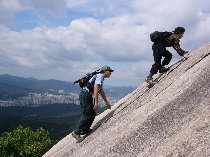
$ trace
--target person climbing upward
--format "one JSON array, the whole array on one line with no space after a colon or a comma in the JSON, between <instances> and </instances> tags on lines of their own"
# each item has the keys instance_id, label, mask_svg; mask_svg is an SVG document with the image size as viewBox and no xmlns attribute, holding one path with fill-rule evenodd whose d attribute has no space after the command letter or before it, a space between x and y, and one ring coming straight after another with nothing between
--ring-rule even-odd
<instances>
[{"instance_id":1,"label":"person climbing upward","mask_svg":"<svg viewBox=\"0 0 210 157\"><path fill-rule=\"evenodd\" d=\"M167 72L170 69L165 67L165 66L169 64L172 58L172 54L167 50L166 51L166 47L173 47L179 55L184 57L184 59L188 59L189 57L190 56L186 54L191 50L185 51L180 48L180 40L183 36L185 31L185 28L183 27L177 27L168 37L163 40L156 41L152 46L154 61L155 62L152 66L149 74L145 80L146 82L150 84L154 84L153 79L153 75L157 73L158 71L161 73ZM162 57L164 57L164 58L161 64L161 61Z\"/></svg>"},{"instance_id":2,"label":"person climbing upward","mask_svg":"<svg viewBox=\"0 0 210 157\"><path fill-rule=\"evenodd\" d=\"M111 109L111 106L108 101L106 97L105 93L103 89L103 83L105 78L109 78L114 70L112 70L109 66L105 65L100 69L100 73L95 75L89 80L87 85L83 87L81 92L80 93L79 97L80 105L82 110L81 117L78 124L76 128L72 133L72 135L76 140L80 140L81 136L79 135L84 135L90 133L91 131L91 129L90 128L95 118L96 114L96 110L98 109L99 105L99 100L98 95L100 94L105 102L108 109ZM93 98L94 96L94 100Z\"/></svg>"}]
</instances>

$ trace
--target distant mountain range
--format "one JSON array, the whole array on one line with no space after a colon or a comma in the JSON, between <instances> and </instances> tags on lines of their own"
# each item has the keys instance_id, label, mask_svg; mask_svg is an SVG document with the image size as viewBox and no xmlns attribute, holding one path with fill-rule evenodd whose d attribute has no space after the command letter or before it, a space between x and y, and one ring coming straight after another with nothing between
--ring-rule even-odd
<instances>
[{"instance_id":1,"label":"distant mountain range","mask_svg":"<svg viewBox=\"0 0 210 157\"><path fill-rule=\"evenodd\" d=\"M79 87L70 82L68 82L56 80L50 79L52 80L40 80L33 78L25 78L14 76L9 75L7 74L3 74L5 75L0 75L0 99L16 98L24 96L26 96L30 93L42 93L46 92L50 90L64 90L70 92L77 92L80 90Z\"/></svg>"},{"instance_id":2,"label":"distant mountain range","mask_svg":"<svg viewBox=\"0 0 210 157\"><path fill-rule=\"evenodd\" d=\"M54 90L58 91L59 90L64 90L68 92L78 92L82 89L77 85L73 85L73 82L71 82L56 80L52 79L48 80L39 80L35 78L26 78L14 76L6 74L2 75L0 75L0 99L6 100L9 99L17 98L19 97L26 96L30 93L42 93ZM106 93L107 93L116 94L114 93L120 94L124 96L131 92L136 88L134 87L107 87L106 89Z\"/></svg>"},{"instance_id":3,"label":"distant mountain range","mask_svg":"<svg viewBox=\"0 0 210 157\"><path fill-rule=\"evenodd\" d=\"M72 84L74 83L70 82L69 82L57 80L52 79L48 80L39 80L35 78L29 77L31 78L26 78L14 76L6 74L2 75L0 75L0 82L1 84L5 84L11 86L13 86L19 88L26 88L34 90L47 90L52 89L57 90L61 89L69 91L78 91L79 89L79 87Z\"/></svg>"}]
</instances>

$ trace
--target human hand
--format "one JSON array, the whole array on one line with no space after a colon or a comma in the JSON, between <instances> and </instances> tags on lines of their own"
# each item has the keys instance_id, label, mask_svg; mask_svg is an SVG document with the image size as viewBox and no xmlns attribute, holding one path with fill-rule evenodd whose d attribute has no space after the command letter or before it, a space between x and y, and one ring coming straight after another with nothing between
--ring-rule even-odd
<instances>
[{"instance_id":1,"label":"human hand","mask_svg":"<svg viewBox=\"0 0 210 157\"><path fill-rule=\"evenodd\" d=\"M187 51L184 52L187 53L188 53L192 51L191 49Z\"/></svg>"},{"instance_id":2,"label":"human hand","mask_svg":"<svg viewBox=\"0 0 210 157\"><path fill-rule=\"evenodd\" d=\"M191 56L188 55L183 55L184 59L186 60Z\"/></svg>"},{"instance_id":3,"label":"human hand","mask_svg":"<svg viewBox=\"0 0 210 157\"><path fill-rule=\"evenodd\" d=\"M98 109L99 105L97 104L95 104L93 109L96 111Z\"/></svg>"},{"instance_id":4,"label":"human hand","mask_svg":"<svg viewBox=\"0 0 210 157\"><path fill-rule=\"evenodd\" d=\"M107 107L107 109L111 109L111 105L108 103L106 103Z\"/></svg>"}]
</instances>

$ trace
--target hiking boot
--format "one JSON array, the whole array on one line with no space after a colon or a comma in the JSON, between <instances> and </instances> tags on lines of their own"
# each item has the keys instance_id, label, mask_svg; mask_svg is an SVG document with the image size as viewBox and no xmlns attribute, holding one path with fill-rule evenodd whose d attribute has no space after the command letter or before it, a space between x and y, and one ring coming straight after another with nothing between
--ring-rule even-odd
<instances>
[{"instance_id":1,"label":"hiking boot","mask_svg":"<svg viewBox=\"0 0 210 157\"><path fill-rule=\"evenodd\" d=\"M149 84L153 84L153 78L152 77L148 77L144 80Z\"/></svg>"},{"instance_id":2,"label":"hiking boot","mask_svg":"<svg viewBox=\"0 0 210 157\"><path fill-rule=\"evenodd\" d=\"M73 130L72 135L76 140L80 140L81 138L79 134L76 134Z\"/></svg>"},{"instance_id":3,"label":"hiking boot","mask_svg":"<svg viewBox=\"0 0 210 157\"><path fill-rule=\"evenodd\" d=\"M164 73L168 71L169 69L170 68L161 67L163 68L159 69L159 73Z\"/></svg>"},{"instance_id":4,"label":"hiking boot","mask_svg":"<svg viewBox=\"0 0 210 157\"><path fill-rule=\"evenodd\" d=\"M91 129L87 130L89 131L82 131L78 134L83 135L89 134L92 130L93 129Z\"/></svg>"}]
</instances>

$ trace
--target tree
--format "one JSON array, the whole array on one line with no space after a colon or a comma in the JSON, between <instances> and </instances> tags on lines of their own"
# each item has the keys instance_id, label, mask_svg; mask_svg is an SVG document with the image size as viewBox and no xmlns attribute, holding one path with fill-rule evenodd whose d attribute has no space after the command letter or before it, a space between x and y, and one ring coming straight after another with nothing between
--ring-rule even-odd
<instances>
[{"instance_id":1,"label":"tree","mask_svg":"<svg viewBox=\"0 0 210 157\"><path fill-rule=\"evenodd\" d=\"M36 131L32 131L31 128L27 127L28 128L22 128L24 127L20 126L15 130L14 130L11 132L5 132L1 138L0 136L0 156L3 157L40 157L52 147L57 141L53 140L50 139L49 134L49 133L42 128L37 129Z\"/></svg>"}]
</instances>

